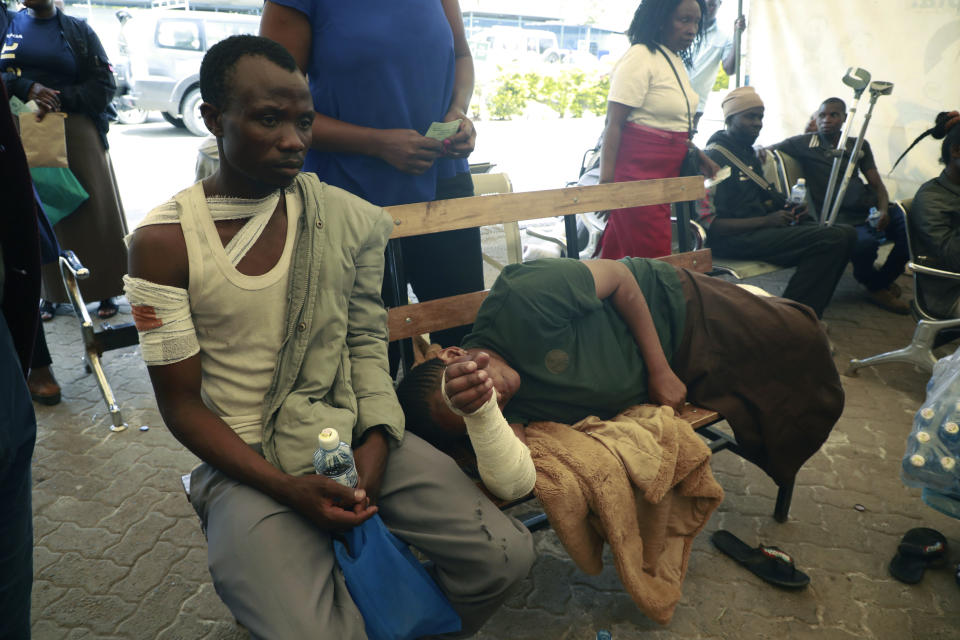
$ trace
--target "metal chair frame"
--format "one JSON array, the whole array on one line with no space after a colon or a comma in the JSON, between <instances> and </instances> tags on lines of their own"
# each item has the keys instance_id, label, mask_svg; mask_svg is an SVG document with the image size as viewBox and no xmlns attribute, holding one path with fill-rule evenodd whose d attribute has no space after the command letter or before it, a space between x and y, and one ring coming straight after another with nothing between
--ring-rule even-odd
<instances>
[{"instance_id":1,"label":"metal chair frame","mask_svg":"<svg viewBox=\"0 0 960 640\"><path fill-rule=\"evenodd\" d=\"M931 374L937 359L933 354L936 339L939 333L947 329L960 328L960 319L945 319L937 318L924 308L919 289L919 275L926 275L951 279L960 279L960 273L937 269L917 263L926 257L915 255L909 224L906 224L908 247L910 258L907 268L912 272L914 281L914 295L911 305L912 312L918 322L910 343L903 348L861 359L851 359L845 375L854 376L859 369L874 365L895 362L900 362L912 364ZM899 207L905 218L907 218L910 201L898 201L894 204Z\"/></svg>"}]
</instances>

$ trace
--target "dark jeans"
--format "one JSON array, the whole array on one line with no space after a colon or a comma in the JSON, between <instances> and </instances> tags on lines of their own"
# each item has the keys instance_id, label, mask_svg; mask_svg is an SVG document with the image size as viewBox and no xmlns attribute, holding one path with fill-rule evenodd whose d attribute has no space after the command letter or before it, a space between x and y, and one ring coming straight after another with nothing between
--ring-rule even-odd
<instances>
[{"instance_id":1,"label":"dark jeans","mask_svg":"<svg viewBox=\"0 0 960 640\"><path fill-rule=\"evenodd\" d=\"M846 225L823 227L813 222L793 226L767 229L709 237L708 245L716 256L738 259L760 260L783 266L797 268L782 296L809 305L820 318L830 300L854 248L857 236L854 229Z\"/></svg>"},{"instance_id":2,"label":"dark jeans","mask_svg":"<svg viewBox=\"0 0 960 640\"><path fill-rule=\"evenodd\" d=\"M906 232L906 224L903 214L894 206L890 206L888 210L889 222L884 232L880 232L865 223L856 225L857 241L851 260L855 279L871 292L886 289L902 274L909 259L909 251ZM893 242L893 246L886 260L879 270L874 267L880 245L888 240Z\"/></svg>"},{"instance_id":3,"label":"dark jeans","mask_svg":"<svg viewBox=\"0 0 960 640\"><path fill-rule=\"evenodd\" d=\"M30 639L30 609L33 572L33 543L30 466L36 435L36 422L32 403L4 315L0 312L0 638Z\"/></svg>"},{"instance_id":4,"label":"dark jeans","mask_svg":"<svg viewBox=\"0 0 960 640\"><path fill-rule=\"evenodd\" d=\"M409 282L419 302L482 290L484 285L481 245L479 227L404 238L399 241L405 281L400 283L403 288ZM438 182L436 200L474 196L472 176L467 173L463 173ZM431 342L445 346L458 346L463 338L470 330L472 325L435 332L431 334ZM384 276L383 299L386 307L397 306L392 289L392 269L388 258ZM391 372L395 372L399 358L399 350L395 343L391 343L390 350Z\"/></svg>"},{"instance_id":5,"label":"dark jeans","mask_svg":"<svg viewBox=\"0 0 960 640\"><path fill-rule=\"evenodd\" d=\"M52 360L45 337L44 327L42 323L38 322L34 347L31 360L31 369L36 369L52 365Z\"/></svg>"}]
</instances>

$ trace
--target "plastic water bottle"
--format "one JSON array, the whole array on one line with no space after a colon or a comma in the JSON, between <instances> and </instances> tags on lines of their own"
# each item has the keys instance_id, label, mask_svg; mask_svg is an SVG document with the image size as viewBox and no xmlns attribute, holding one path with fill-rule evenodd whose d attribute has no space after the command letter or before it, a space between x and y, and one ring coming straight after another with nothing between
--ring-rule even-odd
<instances>
[{"instance_id":1,"label":"plastic water bottle","mask_svg":"<svg viewBox=\"0 0 960 640\"><path fill-rule=\"evenodd\" d=\"M940 441L952 451L960 453L958 450L958 442L960 442L960 426L957 422L951 421L944 421L941 425L938 431Z\"/></svg>"},{"instance_id":2,"label":"plastic water bottle","mask_svg":"<svg viewBox=\"0 0 960 640\"><path fill-rule=\"evenodd\" d=\"M314 465L316 473L324 475L341 484L350 487L356 487L358 480L355 463L350 445L341 441L337 429L327 428L322 430L318 436L319 446L314 455Z\"/></svg>"},{"instance_id":3,"label":"plastic water bottle","mask_svg":"<svg viewBox=\"0 0 960 640\"><path fill-rule=\"evenodd\" d=\"M918 412L915 418L915 421L918 426L922 428L928 428L932 426L935 417L940 407L938 403L934 403L934 404L924 407Z\"/></svg>"},{"instance_id":4,"label":"plastic water bottle","mask_svg":"<svg viewBox=\"0 0 960 640\"><path fill-rule=\"evenodd\" d=\"M940 479L941 469L941 460L936 454L933 448L929 446L921 446L912 454L904 458L903 463L903 471L905 475L912 478L917 481L937 483Z\"/></svg>"},{"instance_id":5,"label":"plastic water bottle","mask_svg":"<svg viewBox=\"0 0 960 640\"><path fill-rule=\"evenodd\" d=\"M871 207L867 218L867 222L871 228L876 229L880 220L882 215L876 207Z\"/></svg>"},{"instance_id":6,"label":"plastic water bottle","mask_svg":"<svg viewBox=\"0 0 960 640\"><path fill-rule=\"evenodd\" d=\"M807 189L804 178L798 178L796 182L791 189L790 195L787 201L787 206L802 206L806 201Z\"/></svg>"}]
</instances>

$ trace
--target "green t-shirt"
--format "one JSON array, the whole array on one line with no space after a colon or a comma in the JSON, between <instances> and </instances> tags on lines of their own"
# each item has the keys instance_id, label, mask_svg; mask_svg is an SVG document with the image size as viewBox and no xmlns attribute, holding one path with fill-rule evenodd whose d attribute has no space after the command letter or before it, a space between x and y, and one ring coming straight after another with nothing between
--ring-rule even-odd
<instances>
[{"instance_id":1,"label":"green t-shirt","mask_svg":"<svg viewBox=\"0 0 960 640\"><path fill-rule=\"evenodd\" d=\"M607 419L628 406L648 401L646 367L633 335L610 301L597 299L594 277L584 263L570 259L548 259L506 266L480 308L471 333L463 339L464 348L487 348L499 354L520 374L521 385L503 411L509 423L549 420L571 424L591 414ZM647 302L666 358L670 362L683 334L686 311L685 299L675 268L663 261L624 257L622 261L631 269Z\"/></svg>"}]
</instances>

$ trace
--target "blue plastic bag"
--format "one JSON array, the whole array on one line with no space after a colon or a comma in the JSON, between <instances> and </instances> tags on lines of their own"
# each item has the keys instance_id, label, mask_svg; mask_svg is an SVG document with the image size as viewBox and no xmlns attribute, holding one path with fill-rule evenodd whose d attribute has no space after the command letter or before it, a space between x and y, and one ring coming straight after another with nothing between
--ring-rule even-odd
<instances>
[{"instance_id":1,"label":"blue plastic bag","mask_svg":"<svg viewBox=\"0 0 960 640\"><path fill-rule=\"evenodd\" d=\"M928 385L926 400L915 416L912 430L908 438L901 473L903 482L909 486L932 490L938 499L947 497L960 501L960 349L953 354L937 361Z\"/></svg>"},{"instance_id":2,"label":"blue plastic bag","mask_svg":"<svg viewBox=\"0 0 960 640\"><path fill-rule=\"evenodd\" d=\"M404 543L388 531L379 515L374 515L362 524L345 533L346 546L338 540L334 541L335 554L352 598L364 619L367 634L370 640L411 640L418 637L460 631L461 620L437 585Z\"/></svg>"}]
</instances>

